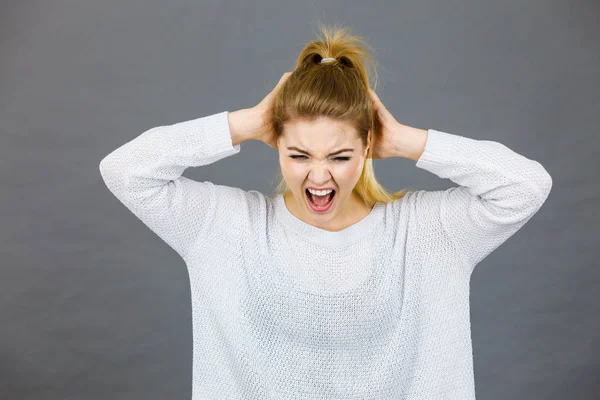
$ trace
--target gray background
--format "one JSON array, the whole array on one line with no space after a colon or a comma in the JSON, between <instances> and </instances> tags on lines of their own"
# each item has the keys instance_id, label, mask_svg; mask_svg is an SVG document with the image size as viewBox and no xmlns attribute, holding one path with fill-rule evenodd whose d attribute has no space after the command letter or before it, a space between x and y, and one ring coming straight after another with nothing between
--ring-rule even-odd
<instances>
[{"instance_id":1,"label":"gray background","mask_svg":"<svg viewBox=\"0 0 600 400\"><path fill-rule=\"evenodd\" d=\"M598 182L600 58L600 5L594 1L331 1L162 1L52 1L4 2L1 15L0 195L0 399L190 399L191 393L192 338L189 281L183 260L112 196L101 179L98 164L105 155L149 128L256 105L293 64L304 43L315 39L316 22L347 24L373 46L380 65L378 94L399 122L425 129L432 128L477 139L494 140L543 165L553 178L553 189L544 207L518 232L477 266L471 280L471 315L477 399L598 399L600 394ZM240 154L203 168L188 168L185 176L268 193L275 187L277 152L258 141L244 142ZM454 184L415 167L410 159L376 160L377 176L388 189L415 188L438 190Z\"/></svg>"}]
</instances>

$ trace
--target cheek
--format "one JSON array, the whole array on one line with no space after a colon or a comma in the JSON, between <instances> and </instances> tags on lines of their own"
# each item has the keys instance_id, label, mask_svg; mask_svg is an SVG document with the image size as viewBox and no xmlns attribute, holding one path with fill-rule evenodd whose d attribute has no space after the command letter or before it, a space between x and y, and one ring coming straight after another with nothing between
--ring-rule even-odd
<instances>
[{"instance_id":1,"label":"cheek","mask_svg":"<svg viewBox=\"0 0 600 400\"><path fill-rule=\"evenodd\" d=\"M339 187L345 187L352 186L357 179L356 176L356 169L353 167L348 166L342 167L335 168L331 170L333 179Z\"/></svg>"},{"instance_id":2,"label":"cheek","mask_svg":"<svg viewBox=\"0 0 600 400\"><path fill-rule=\"evenodd\" d=\"M279 164L283 175L286 180L291 183L303 180L306 174L303 167L296 165L293 163L288 163L284 162Z\"/></svg>"},{"instance_id":3,"label":"cheek","mask_svg":"<svg viewBox=\"0 0 600 400\"><path fill-rule=\"evenodd\" d=\"M360 161L356 161L358 162L352 162L347 165L339 169L340 176L342 176L346 179L349 180L353 180L360 176L360 174L362 170L362 165Z\"/></svg>"},{"instance_id":4,"label":"cheek","mask_svg":"<svg viewBox=\"0 0 600 400\"><path fill-rule=\"evenodd\" d=\"M286 170L287 174L293 177L297 177L301 175L305 175L306 173L306 168L300 165L296 164L290 164L286 166Z\"/></svg>"}]
</instances>

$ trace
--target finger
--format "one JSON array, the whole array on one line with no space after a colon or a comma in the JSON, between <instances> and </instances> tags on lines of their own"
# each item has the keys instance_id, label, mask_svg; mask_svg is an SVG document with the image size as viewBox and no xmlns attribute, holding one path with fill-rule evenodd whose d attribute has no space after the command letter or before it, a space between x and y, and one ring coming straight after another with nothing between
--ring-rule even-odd
<instances>
[{"instance_id":1,"label":"finger","mask_svg":"<svg viewBox=\"0 0 600 400\"><path fill-rule=\"evenodd\" d=\"M374 102L378 105L382 105L382 103L377 94L370 88L369 89L370 93Z\"/></svg>"},{"instance_id":2,"label":"finger","mask_svg":"<svg viewBox=\"0 0 600 400\"><path fill-rule=\"evenodd\" d=\"M384 124L390 121L391 121L391 115L383 103L379 100L374 100L374 109L377 114L380 118L381 120Z\"/></svg>"},{"instance_id":3,"label":"finger","mask_svg":"<svg viewBox=\"0 0 600 400\"><path fill-rule=\"evenodd\" d=\"M292 73L293 72L285 72L280 79L278 83L278 85L285 81Z\"/></svg>"},{"instance_id":4,"label":"finger","mask_svg":"<svg viewBox=\"0 0 600 400\"><path fill-rule=\"evenodd\" d=\"M272 88L270 92L267 96L271 96L278 92L279 89L287 78L293 73L291 72L287 72L283 74L274 88Z\"/></svg>"},{"instance_id":5,"label":"finger","mask_svg":"<svg viewBox=\"0 0 600 400\"><path fill-rule=\"evenodd\" d=\"M287 72L283 74L280 79L276 85L271 91L271 93L276 93L283 84L291 74L293 72Z\"/></svg>"},{"instance_id":6,"label":"finger","mask_svg":"<svg viewBox=\"0 0 600 400\"><path fill-rule=\"evenodd\" d=\"M371 89L369 89L370 91L371 97L373 104L374 111L378 112L385 109L385 107L375 92Z\"/></svg>"}]
</instances>

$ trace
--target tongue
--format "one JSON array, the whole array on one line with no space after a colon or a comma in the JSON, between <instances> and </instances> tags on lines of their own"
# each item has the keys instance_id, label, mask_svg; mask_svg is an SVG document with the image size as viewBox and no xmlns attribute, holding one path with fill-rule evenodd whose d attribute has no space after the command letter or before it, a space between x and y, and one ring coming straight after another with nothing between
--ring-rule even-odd
<instances>
[{"instance_id":1,"label":"tongue","mask_svg":"<svg viewBox=\"0 0 600 400\"><path fill-rule=\"evenodd\" d=\"M312 194L311 195L314 203L319 206L326 206L330 201L332 197L333 193L332 191L331 193L323 196L320 196Z\"/></svg>"}]
</instances>

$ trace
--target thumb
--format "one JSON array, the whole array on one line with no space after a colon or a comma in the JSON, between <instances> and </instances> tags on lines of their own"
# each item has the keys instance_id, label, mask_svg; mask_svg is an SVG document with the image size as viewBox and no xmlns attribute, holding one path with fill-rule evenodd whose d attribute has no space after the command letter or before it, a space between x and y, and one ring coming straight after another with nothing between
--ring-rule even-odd
<instances>
[{"instance_id":1,"label":"thumb","mask_svg":"<svg viewBox=\"0 0 600 400\"><path fill-rule=\"evenodd\" d=\"M371 93L373 100L373 104L374 110L377 114L381 120L384 125L395 121L395 119L391 113L387 109L378 96L372 89L369 89Z\"/></svg>"},{"instance_id":2,"label":"thumb","mask_svg":"<svg viewBox=\"0 0 600 400\"><path fill-rule=\"evenodd\" d=\"M285 72L280 79L277 84L275 88L277 89L279 87L283 84L292 73L293 72Z\"/></svg>"}]
</instances>

